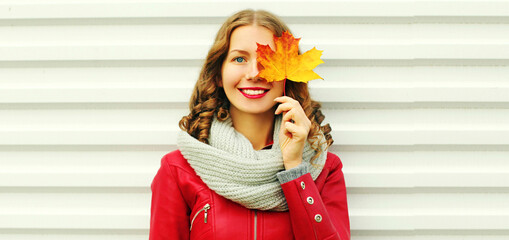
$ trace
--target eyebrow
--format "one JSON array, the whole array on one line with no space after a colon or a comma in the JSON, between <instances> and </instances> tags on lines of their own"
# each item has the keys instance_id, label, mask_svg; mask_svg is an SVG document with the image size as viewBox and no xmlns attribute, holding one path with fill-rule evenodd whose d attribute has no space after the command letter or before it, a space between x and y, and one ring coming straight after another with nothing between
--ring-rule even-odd
<instances>
[{"instance_id":1,"label":"eyebrow","mask_svg":"<svg viewBox=\"0 0 509 240\"><path fill-rule=\"evenodd\" d=\"M230 53L235 52L236 51L246 55L249 55L249 52L244 50L238 49L234 49L229 52Z\"/></svg>"}]
</instances>

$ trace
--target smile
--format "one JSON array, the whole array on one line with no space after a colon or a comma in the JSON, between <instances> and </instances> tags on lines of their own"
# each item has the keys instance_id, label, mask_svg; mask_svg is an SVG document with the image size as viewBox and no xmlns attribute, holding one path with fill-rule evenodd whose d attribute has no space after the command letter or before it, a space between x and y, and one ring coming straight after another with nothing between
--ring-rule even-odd
<instances>
[{"instance_id":1,"label":"smile","mask_svg":"<svg viewBox=\"0 0 509 240\"><path fill-rule=\"evenodd\" d=\"M253 99L256 98L260 98L266 95L269 90L270 89L256 88L245 88L243 89L239 89L239 90L245 97Z\"/></svg>"}]
</instances>

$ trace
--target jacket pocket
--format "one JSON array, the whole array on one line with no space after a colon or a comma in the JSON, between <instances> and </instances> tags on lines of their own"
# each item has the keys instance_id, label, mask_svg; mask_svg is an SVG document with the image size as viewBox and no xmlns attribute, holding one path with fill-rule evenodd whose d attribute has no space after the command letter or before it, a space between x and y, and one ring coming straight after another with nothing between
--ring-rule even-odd
<instances>
[{"instance_id":1,"label":"jacket pocket","mask_svg":"<svg viewBox=\"0 0 509 240\"><path fill-rule=\"evenodd\" d=\"M206 224L208 220L208 211L211 207L209 203L206 203L202 208L195 213L191 221L190 227L190 231L192 230L194 223L195 225L195 220L197 220L198 216L203 215L203 222Z\"/></svg>"}]
</instances>

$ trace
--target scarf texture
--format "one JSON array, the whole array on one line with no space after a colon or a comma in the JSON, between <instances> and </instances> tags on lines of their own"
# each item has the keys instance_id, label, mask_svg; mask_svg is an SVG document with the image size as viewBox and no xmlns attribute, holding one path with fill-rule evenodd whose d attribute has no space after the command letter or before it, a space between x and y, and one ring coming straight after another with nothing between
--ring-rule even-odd
<instances>
[{"instance_id":1,"label":"scarf texture","mask_svg":"<svg viewBox=\"0 0 509 240\"><path fill-rule=\"evenodd\" d=\"M198 175L211 190L228 199L240 204L249 209L253 209L277 211L286 211L288 208L285 197L276 174L284 169L282 155L279 143L279 134L282 118L280 115L275 117L273 137L273 145L271 149L254 150L249 140L233 128L231 118L221 122L214 116L209 135L209 144L202 143L184 131L179 132L177 144L181 152ZM309 166L309 171L313 180L317 178L321 172L326 160L326 152L324 150L314 162L317 166ZM315 155L316 151L311 148L310 144L306 141L303 152L303 164L309 164L311 158ZM326 143L322 140L322 149L326 149Z\"/></svg>"}]
</instances>

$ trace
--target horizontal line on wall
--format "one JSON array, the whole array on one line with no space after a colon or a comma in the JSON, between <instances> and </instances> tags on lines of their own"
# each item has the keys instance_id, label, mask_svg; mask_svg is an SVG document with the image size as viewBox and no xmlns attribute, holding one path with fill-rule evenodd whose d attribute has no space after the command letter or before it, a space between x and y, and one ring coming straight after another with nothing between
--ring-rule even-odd
<instances>
[{"instance_id":1,"label":"horizontal line on wall","mask_svg":"<svg viewBox=\"0 0 509 240\"><path fill-rule=\"evenodd\" d=\"M509 15L505 1L421 1L417 2L413 1L352 1L321 1L311 4L304 2L272 1L240 2L225 1L209 2L184 1L166 2L147 2L140 1L119 3L115 2L92 3L80 2L76 3L42 4L35 3L27 4L6 4L0 5L0 12L3 19L34 19L57 18L61 19L78 18L115 18L164 17L168 16L181 17L221 17L230 15L238 10L248 8L265 9L283 17L335 16L339 17L382 16L394 17L429 16L489 16L496 17ZM218 4L222 8L216 8ZM216 9L210 12L209 9Z\"/></svg>"},{"instance_id":2,"label":"horizontal line on wall","mask_svg":"<svg viewBox=\"0 0 509 240\"><path fill-rule=\"evenodd\" d=\"M55 103L0 103L0 110L5 109L36 109L40 110L49 109L67 109L71 110L82 109L80 110L87 109L138 109L142 110L157 109L166 109L170 110L181 109L188 109L188 102L144 102L137 103L135 102L113 102L105 103L107 102L91 103L68 103L63 102Z\"/></svg>"},{"instance_id":3,"label":"horizontal line on wall","mask_svg":"<svg viewBox=\"0 0 509 240\"><path fill-rule=\"evenodd\" d=\"M116 25L118 26L127 25L131 26L136 25L170 25L174 24L183 25L209 24L216 25L222 24L226 20L226 16L216 17L176 17L169 16L165 17L124 17L106 18L102 17L94 18L88 18L84 17L78 18L35 18L13 19L0 19L0 26L73 26L88 25L86 26ZM327 23L327 21L335 21L335 17L323 17L321 21L325 21L321 23ZM312 17L306 17L303 19L308 19Z\"/></svg>"},{"instance_id":4,"label":"horizontal line on wall","mask_svg":"<svg viewBox=\"0 0 509 240\"><path fill-rule=\"evenodd\" d=\"M488 59L490 58L482 59L470 59L452 58L447 59L416 59L412 60L414 66L458 66L465 67L486 66L509 66L509 59Z\"/></svg>"},{"instance_id":5,"label":"horizontal line on wall","mask_svg":"<svg viewBox=\"0 0 509 240\"><path fill-rule=\"evenodd\" d=\"M414 130L361 130L333 130L331 133L335 140L335 144L342 145L355 145L360 146L365 145L369 146L374 145L380 145L384 146L389 145L406 146L411 150L417 150L434 146L438 147L442 146L460 146L464 145L469 146L475 145L480 146L497 146L509 144L509 130L471 130L467 129L461 130L422 130L418 129Z\"/></svg>"},{"instance_id":6,"label":"horizontal line on wall","mask_svg":"<svg viewBox=\"0 0 509 240\"><path fill-rule=\"evenodd\" d=\"M470 172L466 173L460 172L427 173L415 172L355 172L345 171L345 179L349 179L346 184L348 188L382 188L384 189L391 188L395 189L402 188L406 189L413 188L417 193L421 187L427 189L434 188L509 188L509 172ZM69 188L73 187L86 188L100 188L104 187L109 188L119 187L132 189L138 187L149 187L155 174L155 170L135 171L123 171L120 166L118 169L111 168L111 171L103 167L98 166L98 171L74 171L70 170L52 171L43 170L35 171L15 171L9 170L0 172L0 187L60 187Z\"/></svg>"},{"instance_id":7,"label":"horizontal line on wall","mask_svg":"<svg viewBox=\"0 0 509 240\"><path fill-rule=\"evenodd\" d=\"M509 102L411 102L405 103L383 102L376 103L360 102L350 102L344 101L342 102L320 102L323 109L387 109L432 109L436 108L443 109L476 109L480 108L485 109L509 109ZM2 108L2 104L0 102L0 108ZM24 107L21 103L20 108ZM13 108L17 105L12 105Z\"/></svg>"},{"instance_id":8,"label":"horizontal line on wall","mask_svg":"<svg viewBox=\"0 0 509 240\"><path fill-rule=\"evenodd\" d=\"M43 19L104 18L157 18L170 16L175 17L215 17L223 17L228 16L242 9L251 8L268 10L281 17L309 17L318 16L337 17L344 16L359 17L370 16L409 17L412 12L412 3L401 1L387 1L383 3L384 8L379 8L380 4L375 4L371 2L345 1L338 2L330 1L319 1L312 4L300 1L295 2L281 1L236 2L228 1L204 2L187 1L165 2L147 2L140 1L136 2L112 3L107 2L99 3L88 3L84 2L76 3L44 4L18 4L0 5L1 19ZM477 8L478 13L484 8Z\"/></svg>"},{"instance_id":9,"label":"horizontal line on wall","mask_svg":"<svg viewBox=\"0 0 509 240\"><path fill-rule=\"evenodd\" d=\"M384 230L399 231L403 230L407 231L414 230L424 232L436 230L440 230L444 232L454 230L466 230L470 232L474 230L480 231L497 230L501 233L506 233L509 224L507 215L473 215L469 216L461 215L440 215L427 217L423 216L414 216L410 214L394 215L357 215L351 212L350 219L352 229L357 231L370 230ZM4 231L9 228L9 231L25 229L50 229L54 231L58 229L64 231L68 229L90 230L95 231L102 229L109 231L115 231L124 229L138 233L144 230L148 230L149 224L149 213L141 215L127 214L123 215L117 214L113 215L99 214L8 214L0 216L0 229Z\"/></svg>"},{"instance_id":10,"label":"horizontal line on wall","mask_svg":"<svg viewBox=\"0 0 509 240\"><path fill-rule=\"evenodd\" d=\"M509 236L509 229L464 229L460 230L452 229L454 230L448 229L418 229L420 230L415 230L415 234L418 235L432 235L436 238L438 236L464 236L467 238L469 238L473 236L484 236L482 237L491 236Z\"/></svg>"},{"instance_id":11,"label":"horizontal line on wall","mask_svg":"<svg viewBox=\"0 0 509 240\"><path fill-rule=\"evenodd\" d=\"M348 194L407 194L430 193L460 194L469 193L496 194L509 193L509 187L428 187L359 187L346 186ZM0 193L29 193L33 194L44 193L62 193L66 194L87 193L108 193L130 194L135 193L146 194L150 194L151 192L150 186L132 187L134 186L127 187L121 186L109 187L105 186L89 187L81 187L69 186L65 187L61 186L0 186ZM153 175L155 176L156 172L154 170ZM347 177L346 182L350 181Z\"/></svg>"},{"instance_id":12,"label":"horizontal line on wall","mask_svg":"<svg viewBox=\"0 0 509 240\"><path fill-rule=\"evenodd\" d=\"M496 230L440 230L435 229L431 230L365 230L351 229L351 235L355 237L368 236L405 236L414 237L417 235L435 235L458 236L486 236L509 235L509 230L500 229ZM17 234L22 235L29 234L60 235L103 235L101 234L110 235L147 235L150 229L74 229L48 228L44 229L34 228L17 228L15 229L0 229L0 234Z\"/></svg>"},{"instance_id":13,"label":"horizontal line on wall","mask_svg":"<svg viewBox=\"0 0 509 240\"><path fill-rule=\"evenodd\" d=\"M371 236L376 237L391 237L395 236L399 238L400 237L408 237L408 239L414 239L416 234L414 229L389 230L374 230L368 229L370 230L362 229L363 230L357 229L351 229L351 235L354 240L357 237Z\"/></svg>"},{"instance_id":14,"label":"horizontal line on wall","mask_svg":"<svg viewBox=\"0 0 509 240\"><path fill-rule=\"evenodd\" d=\"M359 17L353 16L286 16L281 18L286 24L505 24L509 23L509 16L410 16L393 17L389 16L384 17L368 16ZM104 18L74 18L60 19L54 18L10 19L0 19L0 26L53 26L106 25L119 25L117 26L127 25L131 26L136 25L170 25L174 24L183 25L211 24L220 26L225 20L225 17L169 17L156 17Z\"/></svg>"},{"instance_id":15,"label":"horizontal line on wall","mask_svg":"<svg viewBox=\"0 0 509 240\"><path fill-rule=\"evenodd\" d=\"M441 151L509 151L509 144L477 145L471 144L457 145L453 144L431 145L386 145L382 144L378 145L372 145L368 144L360 145L338 144L336 141L328 150L332 152L348 152L371 151L401 152L424 151L436 152ZM19 144L0 145L0 151L8 152L29 151L112 151L164 151L169 152L176 149L176 145L160 144L162 145L152 144L147 145L125 144L96 145L94 144L75 144L71 145L67 144L47 144L43 145L35 144ZM338 136L332 136L336 138Z\"/></svg>"},{"instance_id":16,"label":"horizontal line on wall","mask_svg":"<svg viewBox=\"0 0 509 240\"><path fill-rule=\"evenodd\" d=\"M466 230L507 230L509 227L509 215L504 213L498 214L467 214L459 214L455 215L445 214L440 214L425 216L421 216L415 217L415 229L430 230L457 230L455 229L461 230L465 229Z\"/></svg>"},{"instance_id":17,"label":"horizontal line on wall","mask_svg":"<svg viewBox=\"0 0 509 240\"><path fill-rule=\"evenodd\" d=\"M371 24L375 25L390 24L509 24L509 16L410 16L393 17L389 16L384 17L368 16L363 16L359 17L353 16L286 16L281 18L286 24ZM136 25L197 25L208 25L210 24L219 26L225 21L225 17L169 17L135 17L125 18L121 17L117 18L69 18L65 19L49 18L9 19L0 19L0 26L74 26L87 25L85 26L95 25L99 26L104 25L113 25L120 26L127 25L131 26Z\"/></svg>"},{"instance_id":18,"label":"horizontal line on wall","mask_svg":"<svg viewBox=\"0 0 509 240\"><path fill-rule=\"evenodd\" d=\"M413 14L420 17L435 16L447 16L468 17L472 16L477 17L484 17L488 16L497 17L505 17L509 16L509 9L506 1L501 1L463 0L460 1L456 0L434 1L432 0L424 0L411 3L410 5L414 7L411 12Z\"/></svg>"},{"instance_id":19,"label":"horizontal line on wall","mask_svg":"<svg viewBox=\"0 0 509 240\"><path fill-rule=\"evenodd\" d=\"M71 151L133 151L154 151L161 152L159 151L168 152L172 151L177 148L176 145L160 144L161 145L155 144L144 145L142 144L138 145L134 144L113 144L109 145L81 144L83 145L77 144L72 145L64 144L59 144L51 145L53 144L41 145L17 144L15 145L0 145L0 151L5 152L9 151L13 152L20 151L32 151L36 152L41 151L58 151L62 152Z\"/></svg>"},{"instance_id":20,"label":"horizontal line on wall","mask_svg":"<svg viewBox=\"0 0 509 240\"><path fill-rule=\"evenodd\" d=\"M347 171L345 174L345 179L348 179L347 184L348 187L357 188L413 188L417 194L420 188L426 189L437 188L509 188L509 172L497 173L483 173L471 172L467 173L457 172L432 173L410 172L406 173L374 172L366 172L352 173ZM416 166L415 169L419 170L420 168Z\"/></svg>"},{"instance_id":21,"label":"horizontal line on wall","mask_svg":"<svg viewBox=\"0 0 509 240\"><path fill-rule=\"evenodd\" d=\"M49 60L29 61L25 60L7 61L0 61L0 68L83 68L124 67L129 68L136 67L194 67L201 68L204 59L187 60L183 59L171 60L126 60L118 59L116 60ZM391 67L436 66L458 66L462 67L493 66L498 66L502 67L509 66L509 59L461 59L407 59L403 60L391 59L330 59L322 66L337 67Z\"/></svg>"},{"instance_id":22,"label":"horizontal line on wall","mask_svg":"<svg viewBox=\"0 0 509 240\"><path fill-rule=\"evenodd\" d=\"M203 59L188 60L184 59L170 60L125 60L119 59L117 60L66 60L60 61L54 60L48 61L44 60L34 61L0 61L0 68L94 68L117 67L124 67L128 68L137 67L201 67L203 63Z\"/></svg>"},{"instance_id":23,"label":"horizontal line on wall","mask_svg":"<svg viewBox=\"0 0 509 240\"><path fill-rule=\"evenodd\" d=\"M449 236L504 236L509 235L509 230L505 229L460 229L462 230L454 229L445 230L441 229L430 229L424 230L420 229L400 230L388 230L352 229L350 234L354 237L371 236L407 236L412 238L418 235ZM101 234L109 235L113 234L118 235L147 235L150 229L92 229L88 228L84 229L58 228L47 228L43 229L35 228L16 228L14 229L0 229L0 234L17 234L22 235L29 234L62 235L103 235Z\"/></svg>"},{"instance_id":24,"label":"horizontal line on wall","mask_svg":"<svg viewBox=\"0 0 509 240\"><path fill-rule=\"evenodd\" d=\"M156 44L110 45L106 44L102 45L55 45L9 46L4 45L0 47L0 61L94 61L98 60L102 61L121 60L141 61L146 60L182 60L195 61L202 60L207 54L211 44L195 43ZM414 52L418 53L421 58L433 54L424 52L435 49L442 51L444 53L434 53L439 58L468 58L481 59L485 58L502 59L508 59L509 55L505 56L503 49L506 45L502 44L486 44L474 47L480 47L487 48L480 54L469 56L471 44L453 45L446 46L454 48L449 50L443 45L436 44L436 47L425 45L418 47L423 49L420 54L410 43L368 43L364 44L350 43L318 43L315 45L301 44L300 48L306 51L315 47L320 50L325 50L321 58L326 62L332 59L378 59L411 60Z\"/></svg>"},{"instance_id":25,"label":"horizontal line on wall","mask_svg":"<svg viewBox=\"0 0 509 240\"><path fill-rule=\"evenodd\" d=\"M185 60L192 62L200 61L206 56L210 45L198 43L174 44L147 44L138 45L69 45L11 46L0 46L0 61L105 61L126 60L135 61L156 60L169 61ZM427 60L468 59L473 60L490 59L508 61L509 54L506 50L509 45L504 43L464 43L460 42L454 43L422 43L414 44L410 41L399 43L349 43L345 42L339 43L318 43L314 45L304 44L299 47L305 51L314 47L324 51L322 58L326 63L330 60L362 60L366 59L381 60Z\"/></svg>"},{"instance_id":26,"label":"horizontal line on wall","mask_svg":"<svg viewBox=\"0 0 509 240\"><path fill-rule=\"evenodd\" d=\"M0 19L0 26L63 26L98 25L116 25L118 26L127 25L131 26L136 25L178 25L216 25L219 27L225 20L226 16L216 17L176 17L168 16L166 17L138 17L98 18L75 18L59 19L55 18L5 19ZM287 24L413 24L418 18L405 16L397 17L387 16L383 17L371 16L363 16L359 17L353 16L316 16L284 16L280 18ZM473 17L471 21L479 22L492 23L509 22L509 17L487 17L477 18ZM432 20L420 20L423 21L429 21L433 22L442 20L449 23L454 22L454 18L458 22L463 22L464 17L433 17Z\"/></svg>"},{"instance_id":27,"label":"horizontal line on wall","mask_svg":"<svg viewBox=\"0 0 509 240\"><path fill-rule=\"evenodd\" d=\"M62 193L66 194L87 193L117 193L121 194L123 193L128 194L137 193L144 194L151 193L150 186L134 187L130 186L130 187L115 186L115 187L100 186L96 187L78 187L72 186L70 187L56 186L0 186L0 193L28 193L32 194L45 193ZM156 173L154 170L154 177Z\"/></svg>"},{"instance_id":28,"label":"horizontal line on wall","mask_svg":"<svg viewBox=\"0 0 509 240\"><path fill-rule=\"evenodd\" d=\"M108 229L112 230L119 229L125 229L142 231L147 229L150 219L148 215L144 214L2 214L0 217L0 229L65 229Z\"/></svg>"},{"instance_id":29,"label":"horizontal line on wall","mask_svg":"<svg viewBox=\"0 0 509 240\"><path fill-rule=\"evenodd\" d=\"M492 187L499 188L509 188L509 172L505 172L425 172L427 173L418 172L410 175L415 175L419 176L415 179L414 178L417 189L421 188L436 188L434 187L443 188L441 187L450 188L457 188L461 187L466 188L482 188L486 187L488 188ZM424 166L418 170L426 168Z\"/></svg>"},{"instance_id":30,"label":"horizontal line on wall","mask_svg":"<svg viewBox=\"0 0 509 240\"><path fill-rule=\"evenodd\" d=\"M380 236L408 236L410 240L420 235L429 236L433 236L435 240L441 236L463 236L467 237L476 236L504 236L509 235L509 229L473 229L475 230L467 229L460 229L462 230L454 229L452 230L430 229L425 230L421 229L403 230L362 230L352 229L350 234L354 237L371 236L377 237Z\"/></svg>"},{"instance_id":31,"label":"horizontal line on wall","mask_svg":"<svg viewBox=\"0 0 509 240\"><path fill-rule=\"evenodd\" d=\"M505 24L509 23L509 16L470 16L464 15L466 16L419 16L413 17L413 24ZM1 20L0 23L1 25Z\"/></svg>"},{"instance_id":32,"label":"horizontal line on wall","mask_svg":"<svg viewBox=\"0 0 509 240\"><path fill-rule=\"evenodd\" d=\"M461 130L401 130L379 129L370 130L355 129L351 130L333 130L331 133L335 140L335 144L339 145L368 146L376 145L385 146L389 145L406 146L410 151L421 146L438 146L443 145L447 146L454 145L459 146L463 145L468 146L475 145L484 146L492 146L509 145L509 130L471 130L467 129ZM130 145L137 146L145 146L175 145L179 130L134 130L130 129L120 130L56 130L40 130L32 131L28 130L8 131L4 130L0 132L0 145L8 146L27 145L75 145L84 146L88 145L95 146L99 145L114 146Z\"/></svg>"},{"instance_id":33,"label":"horizontal line on wall","mask_svg":"<svg viewBox=\"0 0 509 240\"><path fill-rule=\"evenodd\" d=\"M417 103L413 102L402 103L386 102L379 102L375 103L365 102L351 102L345 101L343 102L321 102L322 110L327 109L333 110L338 109L413 109L418 108L431 109L435 108L446 109L471 109L475 108L492 109L509 109L509 102L482 102L478 103L472 102L421 102ZM188 102L156 102L134 103L125 102L119 103L112 102L80 103L70 103L66 102L50 103L0 103L0 110L10 109L27 110L33 109L42 110L50 110L57 109L62 110L66 109L73 110L79 109L83 110L90 109L141 109L145 110L154 109L182 109L187 111L188 107Z\"/></svg>"},{"instance_id":34,"label":"horizontal line on wall","mask_svg":"<svg viewBox=\"0 0 509 240\"><path fill-rule=\"evenodd\" d=\"M429 151L433 152L442 151L509 151L509 145L500 144L486 145L464 144L465 145L445 144L440 145L428 144L422 144L409 146L393 145L360 145L338 144L336 142L331 146L330 151L335 152L345 152L374 151L395 151L400 152L423 151ZM334 136L333 135L334 139L338 136Z\"/></svg>"},{"instance_id":35,"label":"horizontal line on wall","mask_svg":"<svg viewBox=\"0 0 509 240\"><path fill-rule=\"evenodd\" d=\"M351 102L364 103L386 103L421 104L426 105L430 103L440 104L468 102L477 104L482 103L501 103L505 104L509 103L509 88L497 87L476 88L453 87L432 88L420 87L413 88L403 87L399 88L365 87L330 87L310 88L311 96L316 100L323 103L347 103ZM65 88L49 87L47 88L6 88L0 89L0 103L31 103L35 104L58 103L157 103L181 104L186 106L192 92L192 88L185 87L163 88ZM328 94L332 92L336 94Z\"/></svg>"},{"instance_id":36,"label":"horizontal line on wall","mask_svg":"<svg viewBox=\"0 0 509 240\"><path fill-rule=\"evenodd\" d=\"M432 231L436 229L449 230L470 230L474 229L479 230L507 230L509 223L507 220L509 216L501 214L496 216L488 215L483 215L467 216L463 215L449 216L445 216L439 215L431 217L415 216L410 213L406 215L399 216L395 215L375 216L368 215L358 216L352 214L350 215L350 219L352 230L419 230ZM478 223L482 221L483 225Z\"/></svg>"},{"instance_id":37,"label":"horizontal line on wall","mask_svg":"<svg viewBox=\"0 0 509 240\"><path fill-rule=\"evenodd\" d=\"M494 194L509 193L509 187L414 187L402 188L380 187L347 187L348 194L424 194L428 193L443 194L462 194L469 193L490 194ZM344 181L348 182L349 178Z\"/></svg>"},{"instance_id":38,"label":"horizontal line on wall","mask_svg":"<svg viewBox=\"0 0 509 240\"><path fill-rule=\"evenodd\" d=\"M58 236L67 235L90 235L94 236L107 235L144 235L140 239L148 235L149 233L149 229L100 229L102 228L94 229L87 228L83 229L74 229L68 228L64 229L60 228L39 228L35 227L33 228L17 228L13 229L5 228L0 228L0 234L23 235L46 235L54 235Z\"/></svg>"},{"instance_id":39,"label":"horizontal line on wall","mask_svg":"<svg viewBox=\"0 0 509 240\"><path fill-rule=\"evenodd\" d=\"M459 58L437 59L416 59L413 55L412 58L403 60L393 59L330 59L323 65L327 64L330 66L351 67L392 67L390 66L398 67L402 67L409 66L407 67L420 66L453 66L466 67L489 66L498 66L502 67L509 66L509 59L463 59ZM0 62L0 66L2 66L1 61Z\"/></svg>"},{"instance_id":40,"label":"horizontal line on wall","mask_svg":"<svg viewBox=\"0 0 509 240\"><path fill-rule=\"evenodd\" d=\"M109 188L121 187L132 189L136 187L149 187L156 172L132 172L116 173L112 172L96 173L91 172L87 173L74 172L68 171L70 172L48 172L44 173L36 172L24 172L0 173L0 186L5 187L59 187L69 188L73 187L84 188L100 188L104 187Z\"/></svg>"}]
</instances>

